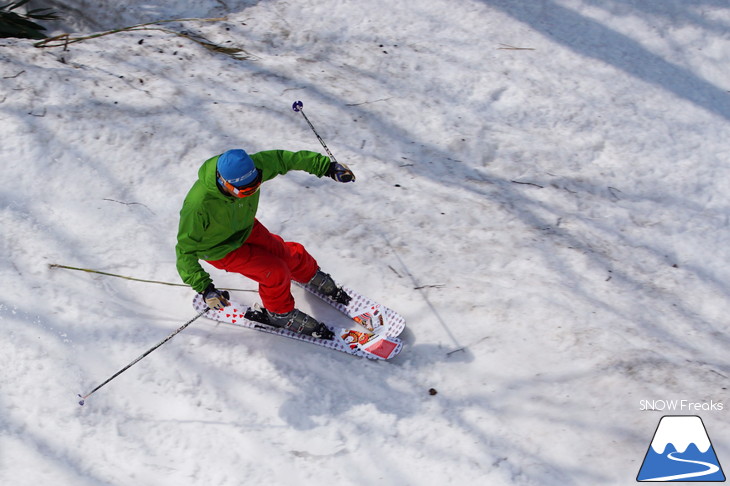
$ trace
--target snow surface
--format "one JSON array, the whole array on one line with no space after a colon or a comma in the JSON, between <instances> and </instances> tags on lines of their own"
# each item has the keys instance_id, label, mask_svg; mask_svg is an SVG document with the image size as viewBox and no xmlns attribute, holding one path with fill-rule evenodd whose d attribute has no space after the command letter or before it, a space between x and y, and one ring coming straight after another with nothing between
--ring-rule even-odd
<instances>
[{"instance_id":1,"label":"snow surface","mask_svg":"<svg viewBox=\"0 0 730 486\"><path fill-rule=\"evenodd\" d=\"M730 463L729 379L730 251L730 5L719 0L432 0L110 1L46 2L73 16L52 29L89 33L162 19L226 16L226 20L163 25L170 30L200 34L219 45L246 49L246 61L211 51L190 40L157 30L116 34L58 48L38 49L29 40L0 40L0 128L2 257L0 261L0 484L27 485L522 485L632 485L662 414L701 414L721 463ZM290 107L297 98L338 159L351 165L359 180L350 186L296 172L264 185L260 217L271 230L305 244L335 278L402 312L408 322L403 353L390 363L371 362L259 333L199 320L79 405L75 394L87 392L193 317L191 290L50 268L55 263L178 283L174 252L179 207L202 161L229 148L322 150L307 125ZM723 404L723 410L646 410L643 399ZM254 289L243 277L211 270L217 286ZM318 304L296 293L300 306L315 309ZM256 294L234 292L241 301Z\"/></svg>"}]
</instances>

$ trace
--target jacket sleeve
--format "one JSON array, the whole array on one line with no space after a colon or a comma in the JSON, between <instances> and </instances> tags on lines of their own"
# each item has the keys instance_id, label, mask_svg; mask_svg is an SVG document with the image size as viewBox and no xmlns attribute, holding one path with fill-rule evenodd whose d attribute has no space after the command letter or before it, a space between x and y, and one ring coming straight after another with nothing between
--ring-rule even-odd
<instances>
[{"instance_id":1,"label":"jacket sleeve","mask_svg":"<svg viewBox=\"0 0 730 486\"><path fill-rule=\"evenodd\" d=\"M200 264L198 254L198 250L203 226L205 223L203 214L187 212L184 207L181 212L181 216L178 234L178 242L176 246L176 266L179 274L184 282L192 287L197 293L202 293L212 281L211 277L203 268Z\"/></svg>"},{"instance_id":2,"label":"jacket sleeve","mask_svg":"<svg viewBox=\"0 0 730 486\"><path fill-rule=\"evenodd\" d=\"M292 170L302 170L318 177L322 177L328 169L330 162L328 157L316 152L308 151L302 151L294 152L282 150L273 150L255 153L251 156L255 163L263 172L263 180L268 180Z\"/></svg>"}]
</instances>

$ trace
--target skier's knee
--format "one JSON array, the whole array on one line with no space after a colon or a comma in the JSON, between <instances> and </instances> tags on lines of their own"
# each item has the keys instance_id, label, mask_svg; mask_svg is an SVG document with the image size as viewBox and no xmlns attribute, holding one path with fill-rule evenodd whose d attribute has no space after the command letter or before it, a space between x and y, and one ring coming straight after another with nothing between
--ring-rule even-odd
<instances>
[{"instance_id":1,"label":"skier's knee","mask_svg":"<svg viewBox=\"0 0 730 486\"><path fill-rule=\"evenodd\" d=\"M278 261L271 263L264 273L263 278L260 283L268 287L275 287L279 285L287 284L288 285L291 279L291 272L285 262L280 260L276 260Z\"/></svg>"}]
</instances>

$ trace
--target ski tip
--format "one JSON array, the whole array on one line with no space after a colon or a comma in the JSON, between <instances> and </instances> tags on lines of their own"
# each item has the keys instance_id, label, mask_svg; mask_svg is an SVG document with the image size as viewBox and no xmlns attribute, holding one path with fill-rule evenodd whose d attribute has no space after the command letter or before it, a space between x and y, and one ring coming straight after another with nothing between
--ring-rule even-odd
<instances>
[{"instance_id":1,"label":"ski tip","mask_svg":"<svg viewBox=\"0 0 730 486\"><path fill-rule=\"evenodd\" d=\"M295 101L292 106L293 111L298 112L303 108L303 104L302 101Z\"/></svg>"}]
</instances>

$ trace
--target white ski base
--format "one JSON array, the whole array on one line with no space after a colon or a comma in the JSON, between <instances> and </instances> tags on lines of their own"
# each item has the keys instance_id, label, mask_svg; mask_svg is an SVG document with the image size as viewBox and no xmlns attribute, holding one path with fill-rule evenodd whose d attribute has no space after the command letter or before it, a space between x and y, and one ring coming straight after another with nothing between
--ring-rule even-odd
<instances>
[{"instance_id":1,"label":"white ski base","mask_svg":"<svg viewBox=\"0 0 730 486\"><path fill-rule=\"evenodd\" d=\"M257 310L250 306L231 301L230 305L219 311L209 309L203 316L213 320L272 334L278 335L292 339L306 342L352 355L372 359L389 359L397 355L402 350L402 343L400 339L380 334L360 330L341 328L336 328L327 324L328 328L336 334L332 340L325 340L268 325L252 320L247 319L244 315L250 310ZM201 295L197 294L192 303L196 311L201 312L207 307Z\"/></svg>"}]
</instances>

